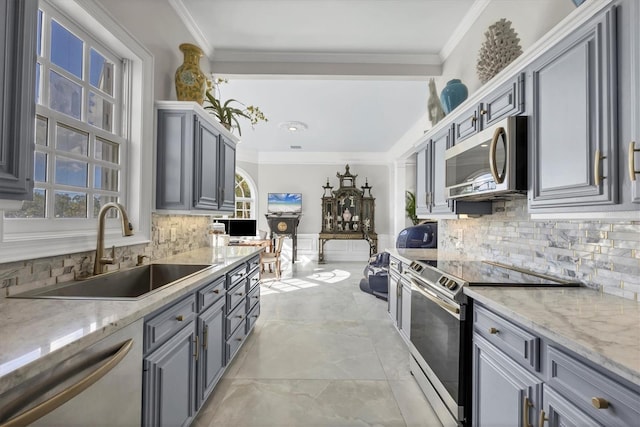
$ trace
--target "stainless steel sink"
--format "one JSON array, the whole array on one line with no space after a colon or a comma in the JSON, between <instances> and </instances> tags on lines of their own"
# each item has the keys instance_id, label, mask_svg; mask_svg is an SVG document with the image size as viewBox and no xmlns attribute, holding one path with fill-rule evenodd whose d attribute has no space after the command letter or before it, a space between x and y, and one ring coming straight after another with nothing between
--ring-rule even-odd
<instances>
[{"instance_id":1,"label":"stainless steel sink","mask_svg":"<svg viewBox=\"0 0 640 427\"><path fill-rule=\"evenodd\" d=\"M14 295L12 298L37 298L60 299L92 299L121 300L136 299L140 298L211 266L209 265L157 264L146 265L91 277L87 279L71 282L64 284Z\"/></svg>"}]
</instances>

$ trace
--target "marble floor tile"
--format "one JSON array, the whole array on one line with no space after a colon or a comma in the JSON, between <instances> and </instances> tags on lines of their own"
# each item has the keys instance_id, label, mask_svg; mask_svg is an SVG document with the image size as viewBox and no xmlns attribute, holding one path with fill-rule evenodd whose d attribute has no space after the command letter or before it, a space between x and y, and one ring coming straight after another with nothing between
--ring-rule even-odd
<instances>
[{"instance_id":1,"label":"marble floor tile","mask_svg":"<svg viewBox=\"0 0 640 427\"><path fill-rule=\"evenodd\" d=\"M325 426L329 427L352 426L406 426L389 385L386 381L321 380L225 380L214 397L215 409L204 412L195 425L199 427L212 426Z\"/></svg>"},{"instance_id":2,"label":"marble floor tile","mask_svg":"<svg viewBox=\"0 0 640 427\"><path fill-rule=\"evenodd\" d=\"M253 331L226 370L221 380L192 425L196 427L276 426L283 427L332 426L440 426L436 416L409 372L409 350L395 328L387 312L387 302L360 291L359 284L365 263L328 263L298 262L286 268L280 281L266 273L261 284L261 314Z\"/></svg>"}]
</instances>

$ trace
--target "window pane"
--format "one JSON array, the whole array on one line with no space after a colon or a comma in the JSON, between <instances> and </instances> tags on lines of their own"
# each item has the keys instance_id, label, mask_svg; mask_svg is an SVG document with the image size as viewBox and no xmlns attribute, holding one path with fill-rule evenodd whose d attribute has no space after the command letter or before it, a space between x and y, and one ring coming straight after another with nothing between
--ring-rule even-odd
<instances>
[{"instance_id":1,"label":"window pane","mask_svg":"<svg viewBox=\"0 0 640 427\"><path fill-rule=\"evenodd\" d=\"M75 129L60 125L58 125L56 129L56 149L84 156L88 156L88 134Z\"/></svg>"},{"instance_id":2,"label":"window pane","mask_svg":"<svg viewBox=\"0 0 640 427\"><path fill-rule=\"evenodd\" d=\"M40 152L35 152L34 177L35 181L44 182L46 181L46 166L47 154Z\"/></svg>"},{"instance_id":3,"label":"window pane","mask_svg":"<svg viewBox=\"0 0 640 427\"><path fill-rule=\"evenodd\" d=\"M36 93L35 100L36 104L42 104L41 95L40 97L41 90L40 92L41 86L41 77L40 79L41 73L41 64L37 62L36 67L36 87L35 85Z\"/></svg>"},{"instance_id":4,"label":"window pane","mask_svg":"<svg viewBox=\"0 0 640 427\"><path fill-rule=\"evenodd\" d=\"M89 98L88 115L87 119L88 123L95 126L108 131L111 132L112 126L113 104L104 99L92 92L89 92Z\"/></svg>"},{"instance_id":5,"label":"window pane","mask_svg":"<svg viewBox=\"0 0 640 427\"><path fill-rule=\"evenodd\" d=\"M118 170L100 166L95 166L94 183L94 188L114 191L118 191Z\"/></svg>"},{"instance_id":6,"label":"window pane","mask_svg":"<svg viewBox=\"0 0 640 427\"><path fill-rule=\"evenodd\" d=\"M113 95L113 64L92 48L90 51L90 84L110 95Z\"/></svg>"},{"instance_id":7,"label":"window pane","mask_svg":"<svg viewBox=\"0 0 640 427\"><path fill-rule=\"evenodd\" d=\"M35 140L36 144L44 146L48 145L47 140L48 135L47 134L48 123L48 119L44 117L38 116L36 119L36 131Z\"/></svg>"},{"instance_id":8,"label":"window pane","mask_svg":"<svg viewBox=\"0 0 640 427\"><path fill-rule=\"evenodd\" d=\"M95 157L101 160L106 161L117 164L119 163L119 144L115 143L98 138L96 138Z\"/></svg>"},{"instance_id":9,"label":"window pane","mask_svg":"<svg viewBox=\"0 0 640 427\"><path fill-rule=\"evenodd\" d=\"M74 35L53 19L51 22L51 61L62 68L79 78L82 79L83 47L83 41Z\"/></svg>"},{"instance_id":10,"label":"window pane","mask_svg":"<svg viewBox=\"0 0 640 427\"><path fill-rule=\"evenodd\" d=\"M94 195L94 203L93 216L97 218L101 207L110 202L117 202L118 198L114 196ZM106 218L118 218L118 211L115 209L109 209L106 214Z\"/></svg>"},{"instance_id":11,"label":"window pane","mask_svg":"<svg viewBox=\"0 0 640 427\"><path fill-rule=\"evenodd\" d=\"M55 183L58 184L68 185L80 187L87 187L87 163L58 156L56 157L55 176Z\"/></svg>"},{"instance_id":12,"label":"window pane","mask_svg":"<svg viewBox=\"0 0 640 427\"><path fill-rule=\"evenodd\" d=\"M45 209L46 193L44 189L34 189L34 194L33 201L24 201L21 210L17 211L5 212L5 218L45 218Z\"/></svg>"},{"instance_id":13,"label":"window pane","mask_svg":"<svg viewBox=\"0 0 640 427\"><path fill-rule=\"evenodd\" d=\"M87 195L83 193L60 191L55 191L55 218L86 218L86 213Z\"/></svg>"},{"instance_id":14,"label":"window pane","mask_svg":"<svg viewBox=\"0 0 640 427\"><path fill-rule=\"evenodd\" d=\"M42 56L42 28L43 14L42 10L38 10L37 27L37 55Z\"/></svg>"},{"instance_id":15,"label":"window pane","mask_svg":"<svg viewBox=\"0 0 640 427\"><path fill-rule=\"evenodd\" d=\"M50 71L50 108L77 119L81 119L82 93L82 87L66 78L53 71Z\"/></svg>"}]
</instances>

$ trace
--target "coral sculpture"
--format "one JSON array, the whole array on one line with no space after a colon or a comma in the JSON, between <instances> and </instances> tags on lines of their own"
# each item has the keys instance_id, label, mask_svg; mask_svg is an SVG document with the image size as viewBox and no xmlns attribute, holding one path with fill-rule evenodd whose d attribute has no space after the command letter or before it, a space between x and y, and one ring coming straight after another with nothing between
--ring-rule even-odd
<instances>
[{"instance_id":1,"label":"coral sculpture","mask_svg":"<svg viewBox=\"0 0 640 427\"><path fill-rule=\"evenodd\" d=\"M484 84L504 68L522 53L522 49L520 45L520 40L516 32L511 26L511 22L503 18L490 26L485 33L486 40L483 43L478 54L477 67L477 72L481 82Z\"/></svg>"}]
</instances>

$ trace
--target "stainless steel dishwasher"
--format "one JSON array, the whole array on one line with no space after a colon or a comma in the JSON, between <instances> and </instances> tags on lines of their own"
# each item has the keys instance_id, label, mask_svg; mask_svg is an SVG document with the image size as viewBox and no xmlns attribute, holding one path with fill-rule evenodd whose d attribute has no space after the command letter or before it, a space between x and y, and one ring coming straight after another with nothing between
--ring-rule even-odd
<instances>
[{"instance_id":1,"label":"stainless steel dishwasher","mask_svg":"<svg viewBox=\"0 0 640 427\"><path fill-rule=\"evenodd\" d=\"M139 426L141 422L142 378L142 333L143 320L140 319L69 358L54 367L0 396L0 427L9 427L29 425L40 426Z\"/></svg>"}]
</instances>

